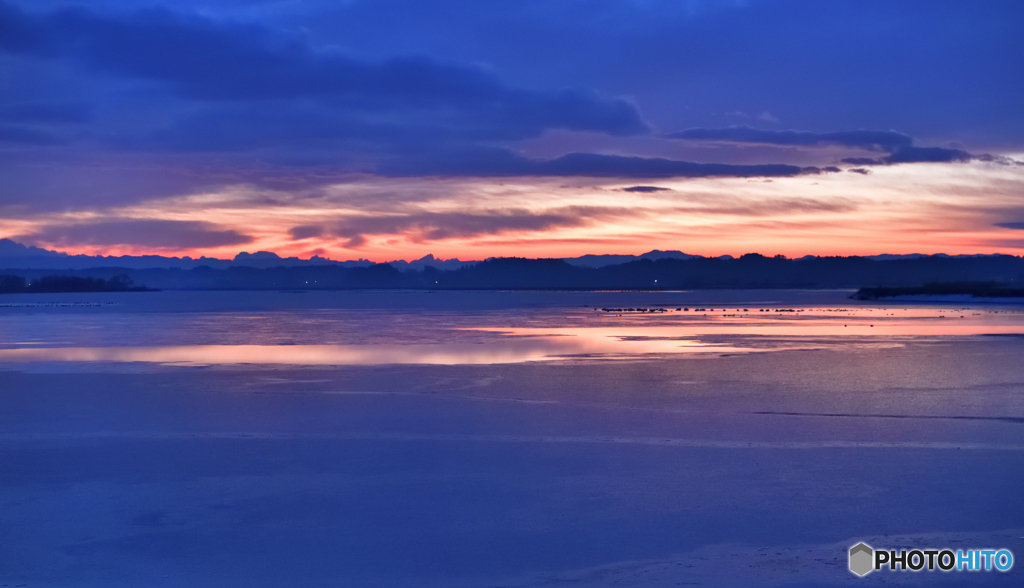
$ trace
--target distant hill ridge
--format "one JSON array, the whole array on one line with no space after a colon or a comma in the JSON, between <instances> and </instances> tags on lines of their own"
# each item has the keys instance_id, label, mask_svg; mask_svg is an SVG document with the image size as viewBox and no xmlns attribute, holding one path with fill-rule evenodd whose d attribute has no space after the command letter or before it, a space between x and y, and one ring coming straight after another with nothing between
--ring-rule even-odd
<instances>
[{"instance_id":1,"label":"distant hill ridge","mask_svg":"<svg viewBox=\"0 0 1024 588\"><path fill-rule=\"evenodd\" d=\"M133 269L118 262L127 258L101 257L102 267L56 270L43 267L0 268L0 274L19 276L30 282L55 274L100 279L122 276L141 286L163 290L184 289L299 290L322 289L482 289L671 290L729 288L855 289L865 287L902 287L945 282L994 282L1014 289L1024 283L1024 258L1008 255L959 256L937 255L887 256L883 258L806 256L798 259L752 254L711 258L659 251L641 256L597 256L569 259L494 258L478 262L440 261L430 256L411 262L394 262L386 264L300 260L293 264L270 253L243 254L235 260L214 260L224 265L205 263L192 267L147 267ZM626 263L597 264L625 259Z\"/></svg>"},{"instance_id":2,"label":"distant hill ridge","mask_svg":"<svg viewBox=\"0 0 1024 588\"><path fill-rule=\"evenodd\" d=\"M320 266L326 265L352 268L372 266L376 263L365 259L338 261L316 255L307 260L294 257L283 258L271 251L239 252L233 259L178 257L152 255L130 256L101 256L75 255L22 244L3 237L0 241L0 269L28 269L83 270L101 268L150 269L193 269L206 266L215 269L226 269L234 267L266 268ZM560 260L577 267L598 268L643 260L675 259L679 260L707 258L678 251L653 250L639 255L619 254L589 254ZM395 260L386 263L397 269L421 271L429 266L441 270L453 270L481 262L477 260L440 259L429 254L414 261ZM873 260L890 260L923 258L931 255L915 253L903 255L886 254L864 257ZM984 255L955 255L936 254L941 257L963 258L968 257L992 257ZM734 259L729 254L713 259Z\"/></svg>"}]
</instances>

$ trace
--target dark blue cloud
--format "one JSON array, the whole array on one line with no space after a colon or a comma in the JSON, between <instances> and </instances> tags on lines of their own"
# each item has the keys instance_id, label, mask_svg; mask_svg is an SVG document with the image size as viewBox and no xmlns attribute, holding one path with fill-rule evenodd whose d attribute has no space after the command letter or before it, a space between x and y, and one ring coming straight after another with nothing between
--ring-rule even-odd
<instances>
[{"instance_id":1,"label":"dark blue cloud","mask_svg":"<svg viewBox=\"0 0 1024 588\"><path fill-rule=\"evenodd\" d=\"M780 164L746 165L689 162L669 159L583 153L572 153L548 160L526 158L506 149L481 149L457 154L443 154L439 157L407 158L383 164L377 171L385 175L400 176L437 175L442 176L571 176L625 178L655 178L740 177L786 177L821 172L816 167L806 170L797 166Z\"/></svg>"},{"instance_id":2,"label":"dark blue cloud","mask_svg":"<svg viewBox=\"0 0 1024 588\"><path fill-rule=\"evenodd\" d=\"M215 247L246 244L253 241L252 237L205 222L139 219L133 220L103 221L68 225L47 225L34 233L18 236L14 239L30 243L44 243L57 246L80 246L84 245L107 246L139 246L160 249L179 249Z\"/></svg>"},{"instance_id":3,"label":"dark blue cloud","mask_svg":"<svg viewBox=\"0 0 1024 588\"><path fill-rule=\"evenodd\" d=\"M778 164L758 165L741 165L706 163L697 163L660 158L649 158L582 153L572 153L537 165L538 171L536 175L547 175L627 177L749 177L776 176L794 176L802 173L801 168L795 166Z\"/></svg>"},{"instance_id":4,"label":"dark blue cloud","mask_svg":"<svg viewBox=\"0 0 1024 588\"><path fill-rule=\"evenodd\" d=\"M670 189L662 187L654 186L632 186L621 189L624 191L629 192L651 193L653 192L666 191L670 191Z\"/></svg>"},{"instance_id":5,"label":"dark blue cloud","mask_svg":"<svg viewBox=\"0 0 1024 588\"><path fill-rule=\"evenodd\" d=\"M649 120L662 129L727 125L737 111L753 116L767 112L787 126L806 129L897 128L913 136L940 140L971 139L973 150L1019 150L1024 128L1015 97L1024 94L1024 39L1018 24L1024 20L1024 4L1014 0L971 2L952 0L896 2L889 0L761 0L737 2L681 0L524 0L495 4L476 0L305 0L300 8L277 11L273 15L293 25L306 27L317 40L341 42L369 55L386 55L413 50L450 58L470 58L488 62L529 85L571 84L635 96ZM221 9L235 14L226 2Z\"/></svg>"},{"instance_id":6,"label":"dark blue cloud","mask_svg":"<svg viewBox=\"0 0 1024 588\"><path fill-rule=\"evenodd\" d=\"M908 163L938 163L965 162L977 159L996 161L995 157L987 154L975 156L963 150L937 147L914 147L912 137L893 131L877 131L865 130L819 133L790 130L770 130L758 129L747 126L734 126L723 128L698 128L667 134L667 138L693 141L788 146L838 146L888 152L887 156L876 158L843 158L842 162L857 165L874 165Z\"/></svg>"},{"instance_id":7,"label":"dark blue cloud","mask_svg":"<svg viewBox=\"0 0 1024 588\"><path fill-rule=\"evenodd\" d=\"M935 147L904 147L894 151L888 156L883 158L883 162L892 164L899 163L935 163L966 162L971 160L973 156L965 151L954 149Z\"/></svg>"},{"instance_id":8,"label":"dark blue cloud","mask_svg":"<svg viewBox=\"0 0 1024 588\"><path fill-rule=\"evenodd\" d=\"M852 157L854 158L844 158L840 160L843 163L858 166L881 165L885 163L883 160L875 158Z\"/></svg>"},{"instance_id":9,"label":"dark blue cloud","mask_svg":"<svg viewBox=\"0 0 1024 588\"><path fill-rule=\"evenodd\" d=\"M637 134L648 130L636 109L628 102L577 89L541 91L513 88L503 83L490 70L457 63L442 62L426 56L412 56L372 62L358 60L336 50L315 50L301 37L283 34L261 26L227 23L200 17L186 17L164 10L152 9L117 17L96 14L82 9L66 9L36 17L9 5L0 5L0 48L13 53L74 60L102 73L163 82L183 98L211 101L316 100L331 108L366 114L393 115L399 122L405 112L457 113L460 118L486 121L490 127L509 126L508 138L536 135L551 127L619 135Z\"/></svg>"},{"instance_id":10,"label":"dark blue cloud","mask_svg":"<svg viewBox=\"0 0 1024 588\"><path fill-rule=\"evenodd\" d=\"M747 126L734 126L722 128L695 128L667 134L667 138L701 141L788 146L815 146L834 145L861 148L869 150L891 152L913 145L912 137L893 131L880 131L866 130L817 133L804 131L786 130L779 131L758 129Z\"/></svg>"},{"instance_id":11,"label":"dark blue cloud","mask_svg":"<svg viewBox=\"0 0 1024 588\"><path fill-rule=\"evenodd\" d=\"M1013 222L997 223L993 226L995 226L1003 228L1016 229L1024 230L1024 221L1019 222Z\"/></svg>"}]
</instances>

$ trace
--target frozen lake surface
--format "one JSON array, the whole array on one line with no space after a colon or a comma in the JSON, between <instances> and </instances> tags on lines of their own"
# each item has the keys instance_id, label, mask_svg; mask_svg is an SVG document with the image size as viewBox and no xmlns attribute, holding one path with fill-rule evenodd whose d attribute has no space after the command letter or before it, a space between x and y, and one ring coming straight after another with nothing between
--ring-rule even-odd
<instances>
[{"instance_id":1,"label":"frozen lake surface","mask_svg":"<svg viewBox=\"0 0 1024 588\"><path fill-rule=\"evenodd\" d=\"M1024 307L955 302L908 306L850 301L848 292L707 291L703 292L182 292L5 296L0 299L0 584L34 586L652 586L1021 585L1022 564L1007 573L874 573L859 579L846 569L846 550L858 541L889 548L1005 547L1024 557Z\"/></svg>"}]
</instances>

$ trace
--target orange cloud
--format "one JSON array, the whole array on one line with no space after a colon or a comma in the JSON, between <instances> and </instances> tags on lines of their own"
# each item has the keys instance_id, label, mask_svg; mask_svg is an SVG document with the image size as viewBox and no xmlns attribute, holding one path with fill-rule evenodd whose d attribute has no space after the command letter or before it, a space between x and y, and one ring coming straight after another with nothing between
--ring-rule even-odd
<instances>
[{"instance_id":1,"label":"orange cloud","mask_svg":"<svg viewBox=\"0 0 1024 588\"><path fill-rule=\"evenodd\" d=\"M428 253L445 258L478 259L495 256L563 257L594 253L637 253L653 249L679 249L691 254L716 255L755 252L792 256L897 253L1020 253L1024 248L1024 233L1013 224L1024 221L1024 168L983 162L880 167L871 175L844 173L776 179L771 182L730 179L659 180L654 189L630 190L637 182L574 178L570 184L559 178L456 179L387 179L368 177L303 193L274 192L241 186L215 193L157 199L134 205L24 216L10 215L0 222L0 232L42 246L86 254L163 254L232 257L240 250L270 250L284 256L325 255L335 259L366 258L377 261L418 258Z\"/></svg>"}]
</instances>

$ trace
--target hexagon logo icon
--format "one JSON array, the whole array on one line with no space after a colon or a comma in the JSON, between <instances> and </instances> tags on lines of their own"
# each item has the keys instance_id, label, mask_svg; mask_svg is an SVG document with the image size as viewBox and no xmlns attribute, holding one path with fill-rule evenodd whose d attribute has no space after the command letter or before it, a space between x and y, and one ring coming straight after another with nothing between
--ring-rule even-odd
<instances>
[{"instance_id":1,"label":"hexagon logo icon","mask_svg":"<svg viewBox=\"0 0 1024 588\"><path fill-rule=\"evenodd\" d=\"M861 542L849 549L849 567L850 571L857 575L862 577L872 571L873 567L873 549L865 543Z\"/></svg>"}]
</instances>

